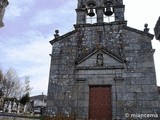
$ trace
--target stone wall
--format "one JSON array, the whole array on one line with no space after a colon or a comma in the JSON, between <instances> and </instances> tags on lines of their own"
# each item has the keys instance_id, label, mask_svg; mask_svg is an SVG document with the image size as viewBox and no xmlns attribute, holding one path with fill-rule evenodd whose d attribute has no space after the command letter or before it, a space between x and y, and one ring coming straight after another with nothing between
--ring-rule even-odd
<instances>
[{"instance_id":1,"label":"stone wall","mask_svg":"<svg viewBox=\"0 0 160 120\"><path fill-rule=\"evenodd\" d=\"M41 120L39 119L34 119L28 118L24 118L12 117L4 117L0 116L0 120Z\"/></svg>"},{"instance_id":2,"label":"stone wall","mask_svg":"<svg viewBox=\"0 0 160 120\"><path fill-rule=\"evenodd\" d=\"M16 114L10 113L11 114L5 113L0 113L0 120L41 120L39 118L26 116Z\"/></svg>"},{"instance_id":3,"label":"stone wall","mask_svg":"<svg viewBox=\"0 0 160 120\"><path fill-rule=\"evenodd\" d=\"M63 113L63 114L72 113L76 113L80 119L83 118L88 118L89 102L89 85L111 85L112 91L112 113L113 119L117 117L124 118L125 113L159 113L160 111L159 106L160 106L158 89L156 83L155 71L154 62L153 56L154 52L151 45L151 40L153 39L153 35L128 27L123 23L116 22L112 24L85 25L76 28L76 30L52 41L53 47L51 58L50 80L49 81L47 109L50 114ZM97 66L97 56L99 53L103 55L103 66Z\"/></svg>"}]
</instances>

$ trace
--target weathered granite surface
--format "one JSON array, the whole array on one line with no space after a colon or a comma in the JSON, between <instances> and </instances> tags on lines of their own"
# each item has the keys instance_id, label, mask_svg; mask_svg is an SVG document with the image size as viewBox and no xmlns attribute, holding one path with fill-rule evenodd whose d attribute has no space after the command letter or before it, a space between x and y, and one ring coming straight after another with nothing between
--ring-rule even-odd
<instances>
[{"instance_id":1,"label":"weathered granite surface","mask_svg":"<svg viewBox=\"0 0 160 120\"><path fill-rule=\"evenodd\" d=\"M93 24L89 24L85 23L84 11L80 7L79 3L77 11L77 23L74 30L62 36L59 36L49 42L52 44L52 49L50 71L48 91L47 109L48 114L59 113L64 113L68 112L77 114L78 118L88 118L89 102L89 85L110 85L112 88L112 119L118 118L126 120L125 113L133 114L137 113L141 114L143 113L147 114L151 114L155 113L160 115L160 97L156 83L155 69L153 55L155 50L152 48L151 41L154 36L146 31L142 31L132 28L128 26L126 21L124 21L124 11L117 7L116 14L123 17L117 17L114 22L109 23L105 23L101 20L98 20L103 16L97 15L97 23ZM100 5L99 1L93 0ZM152 118L148 118L150 119L145 120L152 120Z\"/></svg>"}]
</instances>

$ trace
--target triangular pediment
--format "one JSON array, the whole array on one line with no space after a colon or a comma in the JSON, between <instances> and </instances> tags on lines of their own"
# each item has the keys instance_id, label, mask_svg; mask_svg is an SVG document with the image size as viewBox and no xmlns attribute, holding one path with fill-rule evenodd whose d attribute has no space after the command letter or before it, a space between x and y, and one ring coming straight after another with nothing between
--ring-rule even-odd
<instances>
[{"instance_id":1,"label":"triangular pediment","mask_svg":"<svg viewBox=\"0 0 160 120\"><path fill-rule=\"evenodd\" d=\"M125 60L122 57L118 56L115 55L104 49L97 49L95 50L91 53L89 53L80 58L76 60L77 66L78 67L111 67L124 66L124 64Z\"/></svg>"}]
</instances>

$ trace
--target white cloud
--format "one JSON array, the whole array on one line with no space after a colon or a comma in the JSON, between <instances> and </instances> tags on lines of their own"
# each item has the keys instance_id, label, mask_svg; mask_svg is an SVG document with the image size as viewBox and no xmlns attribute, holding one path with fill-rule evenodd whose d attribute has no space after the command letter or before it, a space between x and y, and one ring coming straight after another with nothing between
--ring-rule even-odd
<instances>
[{"instance_id":1,"label":"white cloud","mask_svg":"<svg viewBox=\"0 0 160 120\"><path fill-rule=\"evenodd\" d=\"M53 17L50 16L53 14L53 10L44 10L42 11L38 11L38 13L36 15L31 21L30 25L33 27L41 25L48 25L52 24L53 20Z\"/></svg>"},{"instance_id":2,"label":"white cloud","mask_svg":"<svg viewBox=\"0 0 160 120\"><path fill-rule=\"evenodd\" d=\"M157 14L157 11L160 11L160 9L158 5L159 5L160 1L158 0L154 0L153 2L141 0L142 1L138 0L131 1L127 0L124 0L125 8L125 18L128 22L128 25L134 28L136 28L140 30L143 30L144 28L144 24L147 23L148 23L149 26L148 27L150 28L150 32L153 34L154 33L153 30L155 24L158 18L159 14Z\"/></svg>"},{"instance_id":3,"label":"white cloud","mask_svg":"<svg viewBox=\"0 0 160 120\"><path fill-rule=\"evenodd\" d=\"M54 26L56 30L58 26L58 29L60 29L60 32L64 33L69 31L65 31L68 30L72 27L74 22L75 22L76 17L75 13L76 13L74 9L75 9L76 5L76 2L72 0L69 1L65 2L66 3L58 6L58 7L50 9L46 9L48 8L41 10L41 9L37 11L37 14L33 17L31 21L30 26L35 27L45 26L49 25L51 26L49 27Z\"/></svg>"},{"instance_id":4,"label":"white cloud","mask_svg":"<svg viewBox=\"0 0 160 120\"><path fill-rule=\"evenodd\" d=\"M43 41L47 39L45 38L41 37L43 38L39 38L32 40L34 41L28 44L22 44L16 47L13 46L11 49L11 47L7 49L6 50L6 54L7 58L8 58L14 62L16 63L20 63L24 65L25 67L25 63L27 64L31 64L32 66L32 64L36 65L45 64L45 61L48 61L49 55L48 55L51 51L51 47L48 42L49 41Z\"/></svg>"},{"instance_id":5,"label":"white cloud","mask_svg":"<svg viewBox=\"0 0 160 120\"><path fill-rule=\"evenodd\" d=\"M13 17L14 16L14 17L17 17L20 16L22 14L22 9L18 8L19 7L13 6L11 9L8 9L8 11L6 12L6 15L7 17ZM8 14L7 14L8 13Z\"/></svg>"},{"instance_id":6,"label":"white cloud","mask_svg":"<svg viewBox=\"0 0 160 120\"><path fill-rule=\"evenodd\" d=\"M24 34L24 36L22 36L18 39L22 38L24 38L20 40L25 41L26 39L30 39L29 42L24 42L20 44L18 42L17 46L16 43L8 45L6 41L6 44L5 41L1 47L2 50L3 48L4 56L3 61L1 61L2 66L3 68L3 64L8 64L9 68L10 67L16 68L17 72L22 79L25 75L29 75L30 77L31 83L31 87L33 87L33 94L35 94L36 89L45 93L46 93L47 89L49 72L50 58L49 54L51 53L51 46L48 41L49 40L52 38L46 38L45 35L38 33L33 32L35 31L31 31L29 32ZM12 40L16 40L15 38L11 39ZM28 36L31 35L30 37ZM41 93L36 93L39 94Z\"/></svg>"},{"instance_id":7,"label":"white cloud","mask_svg":"<svg viewBox=\"0 0 160 120\"><path fill-rule=\"evenodd\" d=\"M29 11L31 6L35 3L34 2L33 0L11 0L10 2L9 0L9 5L7 6L5 16L9 19L13 19L22 15Z\"/></svg>"},{"instance_id":8,"label":"white cloud","mask_svg":"<svg viewBox=\"0 0 160 120\"><path fill-rule=\"evenodd\" d=\"M32 95L39 94L43 92L46 94L48 89L47 87L48 87L49 72L49 66L46 67L46 66L42 67L39 67L39 70L37 69L38 67L35 68L35 71L37 71L36 77L32 76L30 78L31 81L30 84L33 89L31 92Z\"/></svg>"}]
</instances>

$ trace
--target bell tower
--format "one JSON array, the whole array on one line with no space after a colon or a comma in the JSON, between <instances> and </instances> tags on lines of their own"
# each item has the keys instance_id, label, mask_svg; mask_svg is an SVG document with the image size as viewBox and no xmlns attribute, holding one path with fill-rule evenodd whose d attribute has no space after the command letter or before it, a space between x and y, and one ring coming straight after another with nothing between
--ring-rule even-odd
<instances>
[{"instance_id":1,"label":"bell tower","mask_svg":"<svg viewBox=\"0 0 160 120\"><path fill-rule=\"evenodd\" d=\"M114 20L117 21L124 21L124 10L125 6L123 5L123 1L121 0L78 0L78 3L76 11L77 13L77 24L86 24L86 20L87 16L90 16L91 18L95 16L95 15L97 16L96 20L97 18L97 23L101 23L104 22L104 17L112 17L110 16L114 17Z\"/></svg>"},{"instance_id":2,"label":"bell tower","mask_svg":"<svg viewBox=\"0 0 160 120\"><path fill-rule=\"evenodd\" d=\"M9 3L7 0L0 0L0 27L3 27L4 26L3 19L5 11L5 9Z\"/></svg>"}]
</instances>

